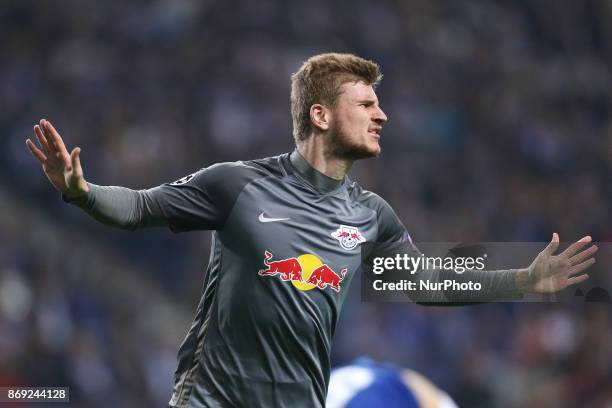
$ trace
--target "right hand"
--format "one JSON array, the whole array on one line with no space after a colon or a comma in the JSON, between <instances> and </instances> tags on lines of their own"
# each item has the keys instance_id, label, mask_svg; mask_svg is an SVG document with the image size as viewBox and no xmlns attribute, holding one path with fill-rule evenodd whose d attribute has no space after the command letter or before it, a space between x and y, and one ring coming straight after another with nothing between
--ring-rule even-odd
<instances>
[{"instance_id":1,"label":"right hand","mask_svg":"<svg viewBox=\"0 0 612 408\"><path fill-rule=\"evenodd\" d=\"M89 190L88 186L84 178L79 156L81 151L80 147L75 147L69 154L62 139L51 123L45 119L41 119L39 125L34 125L34 130L37 138L42 148L42 152L28 137L26 144L33 156L37 158L41 164L44 172L49 180L56 189L69 198L76 198L85 195Z\"/></svg>"}]
</instances>

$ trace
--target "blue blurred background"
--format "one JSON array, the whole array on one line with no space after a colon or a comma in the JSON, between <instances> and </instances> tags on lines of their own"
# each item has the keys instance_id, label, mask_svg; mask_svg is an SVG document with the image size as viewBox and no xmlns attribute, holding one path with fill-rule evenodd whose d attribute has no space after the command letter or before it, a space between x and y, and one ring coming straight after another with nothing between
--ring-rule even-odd
<instances>
[{"instance_id":1,"label":"blue blurred background","mask_svg":"<svg viewBox=\"0 0 612 408\"><path fill-rule=\"evenodd\" d=\"M40 117L52 120L70 148L79 145L86 179L97 184L145 188L176 179L215 162L263 157L293 150L289 108L290 76L308 56L324 51L350 52L380 62L385 77L377 93L390 120L382 133L383 156L356 164L351 176L384 197L395 209L416 241L547 241L554 230L566 241L590 234L598 241L612 241L612 1L531 0L446 2L441 0L367 1L281 0L83 2L23 0L0 2L0 385L70 385L73 407L164 407L170 396L176 352L194 314L209 253L210 233L173 234L167 230L119 231L100 226L77 209L63 203L23 143ZM426 308L410 304L361 304L356 278L335 338L333 364L342 364L363 353L424 372L464 407L603 407L612 405L612 326L609 304L493 304L462 308Z\"/></svg>"}]
</instances>

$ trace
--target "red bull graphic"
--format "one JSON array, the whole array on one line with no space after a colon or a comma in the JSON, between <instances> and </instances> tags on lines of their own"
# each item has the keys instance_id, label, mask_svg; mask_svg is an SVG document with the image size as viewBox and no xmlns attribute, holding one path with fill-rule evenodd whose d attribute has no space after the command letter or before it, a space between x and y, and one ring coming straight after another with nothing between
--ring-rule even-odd
<instances>
[{"instance_id":1,"label":"red bull graphic","mask_svg":"<svg viewBox=\"0 0 612 408\"><path fill-rule=\"evenodd\" d=\"M271 252L265 250L265 256L264 263L267 267L267 269L261 270L257 273L261 276L273 276L278 274L283 281L296 280L302 282L302 269L300 264L296 258L292 258L270 262L270 260L273 256Z\"/></svg>"},{"instance_id":2,"label":"red bull graphic","mask_svg":"<svg viewBox=\"0 0 612 408\"><path fill-rule=\"evenodd\" d=\"M316 288L323 290L328 287L337 292L340 292L340 285L347 273L347 268L340 269L340 275L334 271L330 266L324 263L316 256L312 254L304 254L297 257L279 260L272 260L273 254L269 251L265 251L264 265L267 267L257 272L261 276L277 276L283 281L291 281L292 285L298 289L303 291L307 291Z\"/></svg>"},{"instance_id":3,"label":"red bull graphic","mask_svg":"<svg viewBox=\"0 0 612 408\"><path fill-rule=\"evenodd\" d=\"M343 268L341 271L341 276L340 276L325 264L324 264L313 270L307 281L307 283L315 284L318 288L323 289L327 286L329 286L338 293L340 290L339 284L345 277L347 272L347 268Z\"/></svg>"}]
</instances>

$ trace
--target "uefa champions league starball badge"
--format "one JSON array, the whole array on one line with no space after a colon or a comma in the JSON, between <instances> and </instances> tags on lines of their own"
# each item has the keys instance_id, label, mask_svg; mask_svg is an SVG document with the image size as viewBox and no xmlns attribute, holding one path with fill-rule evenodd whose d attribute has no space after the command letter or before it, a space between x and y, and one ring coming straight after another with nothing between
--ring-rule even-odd
<instances>
[{"instance_id":1,"label":"uefa champions league starball badge","mask_svg":"<svg viewBox=\"0 0 612 408\"><path fill-rule=\"evenodd\" d=\"M169 184L172 185L180 185L188 183L195 175L197 173L192 173L192 174L185 176Z\"/></svg>"},{"instance_id":2,"label":"uefa champions league starball badge","mask_svg":"<svg viewBox=\"0 0 612 408\"><path fill-rule=\"evenodd\" d=\"M365 237L363 237L356 227L343 225L339 225L341 226L335 231L331 233L332 237L338 240L342 248L346 250L350 250L354 249L358 245L366 241Z\"/></svg>"}]
</instances>

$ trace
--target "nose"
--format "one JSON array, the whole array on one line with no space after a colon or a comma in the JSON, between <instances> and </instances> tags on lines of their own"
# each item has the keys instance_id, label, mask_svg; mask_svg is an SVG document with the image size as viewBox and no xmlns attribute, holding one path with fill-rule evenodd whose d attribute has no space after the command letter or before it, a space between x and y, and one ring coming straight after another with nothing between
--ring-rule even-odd
<instances>
[{"instance_id":1,"label":"nose","mask_svg":"<svg viewBox=\"0 0 612 408\"><path fill-rule=\"evenodd\" d=\"M378 123L381 124L387 121L389 119L388 118L384 112L380 107L377 107L377 108L374 115L373 120Z\"/></svg>"}]
</instances>

